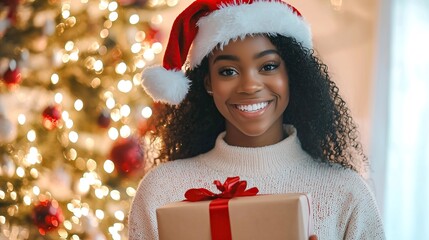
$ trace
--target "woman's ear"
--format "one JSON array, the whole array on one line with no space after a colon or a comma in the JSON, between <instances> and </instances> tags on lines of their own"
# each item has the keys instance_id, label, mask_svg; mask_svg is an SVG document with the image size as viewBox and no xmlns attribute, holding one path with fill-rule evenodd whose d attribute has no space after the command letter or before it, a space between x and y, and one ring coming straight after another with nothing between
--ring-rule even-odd
<instances>
[{"instance_id":1,"label":"woman's ear","mask_svg":"<svg viewBox=\"0 0 429 240\"><path fill-rule=\"evenodd\" d=\"M204 79L204 86L208 94L211 95L213 94L211 86L211 82L210 77L209 75L206 75Z\"/></svg>"}]
</instances>

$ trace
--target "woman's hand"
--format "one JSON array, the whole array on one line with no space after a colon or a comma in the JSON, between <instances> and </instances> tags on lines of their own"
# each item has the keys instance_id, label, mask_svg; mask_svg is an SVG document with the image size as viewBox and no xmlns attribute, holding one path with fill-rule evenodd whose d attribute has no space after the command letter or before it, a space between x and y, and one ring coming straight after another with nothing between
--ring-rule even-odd
<instances>
[{"instance_id":1,"label":"woman's hand","mask_svg":"<svg viewBox=\"0 0 429 240\"><path fill-rule=\"evenodd\" d=\"M318 240L317 236L315 235L313 235L309 237L309 240Z\"/></svg>"}]
</instances>

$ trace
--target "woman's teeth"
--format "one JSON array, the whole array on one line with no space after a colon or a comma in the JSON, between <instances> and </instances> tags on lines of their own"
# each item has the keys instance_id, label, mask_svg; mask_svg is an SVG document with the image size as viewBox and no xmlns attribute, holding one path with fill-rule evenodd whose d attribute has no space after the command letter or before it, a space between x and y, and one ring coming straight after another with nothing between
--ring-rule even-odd
<instances>
[{"instance_id":1,"label":"woman's teeth","mask_svg":"<svg viewBox=\"0 0 429 240\"><path fill-rule=\"evenodd\" d=\"M268 102L262 102L260 103L253 104L247 105L236 105L237 109L244 112L255 112L260 110L264 108L268 105Z\"/></svg>"}]
</instances>

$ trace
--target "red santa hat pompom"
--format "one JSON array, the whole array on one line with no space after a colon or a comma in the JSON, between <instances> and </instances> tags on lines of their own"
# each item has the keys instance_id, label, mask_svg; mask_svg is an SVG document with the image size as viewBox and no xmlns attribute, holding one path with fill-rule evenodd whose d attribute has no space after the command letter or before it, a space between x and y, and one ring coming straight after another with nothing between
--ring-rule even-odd
<instances>
[{"instance_id":1,"label":"red santa hat pompom","mask_svg":"<svg viewBox=\"0 0 429 240\"><path fill-rule=\"evenodd\" d=\"M258 34L281 35L294 38L306 48L312 49L312 39L309 25L295 8L288 4L279 0L196 0L178 16L173 24L163 61L162 66L149 67L144 70L142 76L144 89L154 100L173 105L180 104L188 92L191 83L182 70L185 64L192 69L198 66L204 58L216 47L222 48L232 40L243 39L247 36Z\"/></svg>"}]
</instances>

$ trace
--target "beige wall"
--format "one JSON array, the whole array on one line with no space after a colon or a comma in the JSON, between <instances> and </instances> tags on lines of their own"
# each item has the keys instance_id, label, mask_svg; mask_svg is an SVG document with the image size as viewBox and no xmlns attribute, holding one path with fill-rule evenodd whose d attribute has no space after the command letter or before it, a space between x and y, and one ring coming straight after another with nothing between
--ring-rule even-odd
<instances>
[{"instance_id":1,"label":"beige wall","mask_svg":"<svg viewBox=\"0 0 429 240\"><path fill-rule=\"evenodd\" d=\"M336 10L331 6L331 1L325 0L319 0L303 1L296 0L288 2L300 9L305 18L310 22L313 32L313 40L317 51L322 59L329 67L332 79L337 83L340 89L340 94L344 97L350 108L361 133L361 139L365 149L368 152L370 140L372 101L372 94L374 57L376 40L376 31L378 16L378 0L343 1L341 9Z\"/></svg>"},{"instance_id":2,"label":"beige wall","mask_svg":"<svg viewBox=\"0 0 429 240\"><path fill-rule=\"evenodd\" d=\"M372 87L375 43L378 7L379 0L356 0L342 1L342 6L339 10L335 10L332 6L330 0L289 0L288 2L297 8L312 26L313 36L313 41L317 52L320 57L329 67L332 79L337 83L340 89L340 93L344 98L348 104L359 127L362 142L366 151L368 151L370 136ZM180 0L179 5L173 9L167 10L164 14L164 30L169 32L172 23L176 15L191 3L191 0Z\"/></svg>"}]
</instances>

